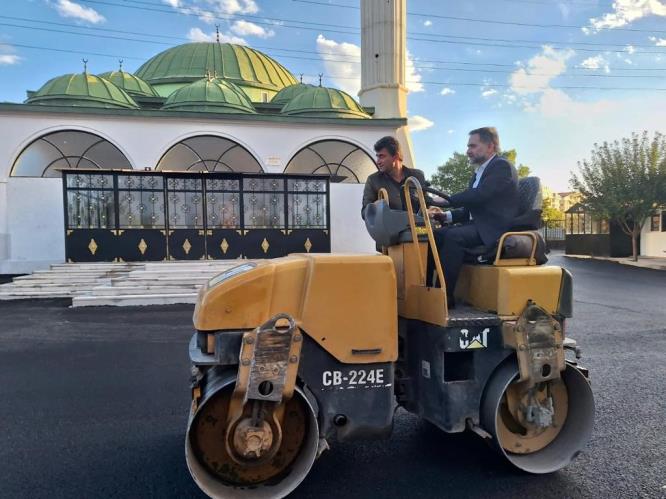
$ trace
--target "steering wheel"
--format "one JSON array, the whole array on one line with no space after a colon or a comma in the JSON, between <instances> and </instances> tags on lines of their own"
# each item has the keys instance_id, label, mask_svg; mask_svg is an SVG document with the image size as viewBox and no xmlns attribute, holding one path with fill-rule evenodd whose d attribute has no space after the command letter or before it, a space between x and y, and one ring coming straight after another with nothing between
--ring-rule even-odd
<instances>
[{"instance_id":1,"label":"steering wheel","mask_svg":"<svg viewBox=\"0 0 666 499\"><path fill-rule=\"evenodd\" d=\"M433 199L432 205L440 207L450 207L450 196L442 191L431 187L423 187L422 190L429 193L439 197L443 199L443 202L435 202Z\"/></svg>"}]
</instances>

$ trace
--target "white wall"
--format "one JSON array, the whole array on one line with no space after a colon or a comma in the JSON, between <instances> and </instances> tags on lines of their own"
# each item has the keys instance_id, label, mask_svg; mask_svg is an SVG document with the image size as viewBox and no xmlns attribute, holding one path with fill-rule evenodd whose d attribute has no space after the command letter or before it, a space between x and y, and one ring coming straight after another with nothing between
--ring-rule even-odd
<instances>
[{"instance_id":1,"label":"white wall","mask_svg":"<svg viewBox=\"0 0 666 499\"><path fill-rule=\"evenodd\" d=\"M331 184L330 196L331 208L331 252L351 252L372 253L376 252L375 243L368 234L361 216L362 197L364 184Z\"/></svg>"},{"instance_id":2,"label":"white wall","mask_svg":"<svg viewBox=\"0 0 666 499\"><path fill-rule=\"evenodd\" d=\"M338 139L356 144L373 157L372 145L383 135L395 135L397 129L378 121L366 120L362 126L338 124L301 124L284 122L207 119L181 119L154 117L129 117L1 111L0 116L0 190L0 273L21 273L45 267L50 263L64 261L63 200L60 180L9 177L12 165L22 150L33 141L46 134L60 130L78 130L93 133L108 140L122 151L136 170L155 166L166 151L176 143L190 136L205 134L226 137L242 145L255 156L266 172L281 173L293 155L310 143L326 139ZM367 234L360 216L362 184L334 184L331 190L331 234L333 251L374 251L374 244Z\"/></svg>"},{"instance_id":3,"label":"white wall","mask_svg":"<svg viewBox=\"0 0 666 499\"><path fill-rule=\"evenodd\" d=\"M650 231L650 219L648 219L643 226L641 234L640 251L641 256L654 257L666 257L666 232L656 231Z\"/></svg>"},{"instance_id":4,"label":"white wall","mask_svg":"<svg viewBox=\"0 0 666 499\"><path fill-rule=\"evenodd\" d=\"M42 268L47 268L49 264L63 262L65 257L64 217L62 182L59 178L24 178L12 177L7 184L7 199L8 211L7 224L9 236L9 259L0 262L0 273L23 273Z\"/></svg>"}]
</instances>

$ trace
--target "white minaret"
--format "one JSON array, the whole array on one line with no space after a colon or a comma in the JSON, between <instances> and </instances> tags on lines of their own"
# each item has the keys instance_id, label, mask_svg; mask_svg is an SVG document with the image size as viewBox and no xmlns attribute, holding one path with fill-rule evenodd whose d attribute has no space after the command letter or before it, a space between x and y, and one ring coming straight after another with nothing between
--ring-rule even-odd
<instances>
[{"instance_id":1,"label":"white minaret","mask_svg":"<svg viewBox=\"0 0 666 499\"><path fill-rule=\"evenodd\" d=\"M358 95L363 106L375 108L374 118L407 118L407 89L405 84L406 50L406 0L360 0L361 10L361 89ZM416 167L408 128L404 126L397 130L396 135L404 150L405 162L407 166Z\"/></svg>"}]
</instances>

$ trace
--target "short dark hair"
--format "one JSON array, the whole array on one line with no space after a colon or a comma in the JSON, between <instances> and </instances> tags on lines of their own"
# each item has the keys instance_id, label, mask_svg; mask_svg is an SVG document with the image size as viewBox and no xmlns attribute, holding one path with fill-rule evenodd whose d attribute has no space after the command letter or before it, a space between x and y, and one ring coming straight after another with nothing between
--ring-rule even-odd
<instances>
[{"instance_id":1,"label":"short dark hair","mask_svg":"<svg viewBox=\"0 0 666 499\"><path fill-rule=\"evenodd\" d=\"M498 154L500 151L500 145L498 133L496 127L483 127L469 131L469 135L478 134L480 139L482 143L488 144L492 143L495 147L495 150Z\"/></svg>"},{"instance_id":2,"label":"short dark hair","mask_svg":"<svg viewBox=\"0 0 666 499\"><path fill-rule=\"evenodd\" d=\"M391 156L397 156L402 162L403 157L400 145L398 141L394 137L390 136L386 136L379 139L374 145L374 149L376 153L385 148Z\"/></svg>"}]
</instances>

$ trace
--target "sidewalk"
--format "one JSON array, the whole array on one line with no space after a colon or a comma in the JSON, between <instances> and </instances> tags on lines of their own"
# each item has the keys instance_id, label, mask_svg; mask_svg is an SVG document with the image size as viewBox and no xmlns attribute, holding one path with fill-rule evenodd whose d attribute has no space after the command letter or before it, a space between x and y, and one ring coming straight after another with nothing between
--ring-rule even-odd
<instances>
[{"instance_id":1,"label":"sidewalk","mask_svg":"<svg viewBox=\"0 0 666 499\"><path fill-rule=\"evenodd\" d=\"M666 257L645 257L639 256L637 261L633 261L632 257L606 257L600 256L578 255L570 255L562 254L564 257L580 259L588 259L610 261L625 265L658 270L666 270Z\"/></svg>"}]
</instances>

